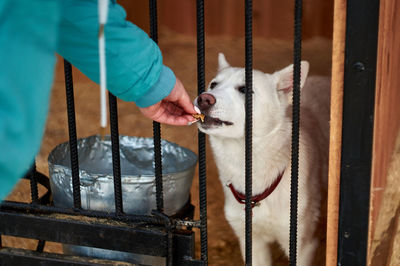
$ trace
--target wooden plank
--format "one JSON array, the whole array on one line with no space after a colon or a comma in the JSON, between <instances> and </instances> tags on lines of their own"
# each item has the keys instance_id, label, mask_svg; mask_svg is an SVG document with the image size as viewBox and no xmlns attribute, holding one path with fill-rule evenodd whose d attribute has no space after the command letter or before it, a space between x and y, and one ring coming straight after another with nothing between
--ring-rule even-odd
<instances>
[{"instance_id":1,"label":"wooden plank","mask_svg":"<svg viewBox=\"0 0 400 266\"><path fill-rule=\"evenodd\" d=\"M374 223L374 233L372 236L372 243L369 251L370 257L369 255L370 262L367 264L371 266L392 265L400 265L400 256L398 255L400 248L400 229L399 225L400 213L400 179L398 178L400 175L400 134L398 134L397 139L389 168L386 182L387 182L386 188L384 192L379 210L379 214L377 219Z\"/></svg>"},{"instance_id":2,"label":"wooden plank","mask_svg":"<svg viewBox=\"0 0 400 266\"><path fill-rule=\"evenodd\" d=\"M329 166L328 194L327 217L327 239L326 262L326 266L335 266L337 262L338 219L339 205L341 153L342 133L343 84L344 74L344 60L345 44L346 22L346 0L335 0L334 5L333 47L332 54L332 76L331 99L330 135Z\"/></svg>"},{"instance_id":3,"label":"wooden plank","mask_svg":"<svg viewBox=\"0 0 400 266\"><path fill-rule=\"evenodd\" d=\"M377 67L375 109L375 117L372 172L369 231L369 253L372 241L374 237L375 227L387 182L388 169L396 138L400 125L400 105L397 103L400 98L400 75L397 73L400 68L400 36L396 31L400 26L400 17L395 15L396 11L400 10L400 2L395 0L380 0L380 14ZM369 254L369 262L371 259L371 254Z\"/></svg>"},{"instance_id":4,"label":"wooden plank","mask_svg":"<svg viewBox=\"0 0 400 266\"><path fill-rule=\"evenodd\" d=\"M149 2L147 1L142 1L122 0L118 0L118 4L122 5L126 11L127 15L127 19L145 31L149 33L149 24L150 26L149 17Z\"/></svg>"},{"instance_id":5,"label":"wooden plank","mask_svg":"<svg viewBox=\"0 0 400 266\"><path fill-rule=\"evenodd\" d=\"M279 1L269 0L262 0L253 2L254 26L253 32L255 37L276 38L290 40L293 38L293 14L294 2L291 0L283 0ZM240 37L244 36L244 1L230 0L220 0L218 1L205 1L205 32L210 35L224 35ZM170 0L168 1L158 1L159 20L160 32L166 27L176 32L196 36L196 1ZM310 38L318 36L331 38L332 26L332 20L333 0L310 0L303 3L303 38ZM127 14L127 18L146 31L148 30L148 1L119 0L118 3L125 7Z\"/></svg>"}]
</instances>

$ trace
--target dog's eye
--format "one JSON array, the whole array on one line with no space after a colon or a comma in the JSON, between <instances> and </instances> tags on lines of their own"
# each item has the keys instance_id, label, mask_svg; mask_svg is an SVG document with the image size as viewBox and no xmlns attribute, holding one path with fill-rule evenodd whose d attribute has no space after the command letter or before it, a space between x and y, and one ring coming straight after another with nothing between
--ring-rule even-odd
<instances>
[{"instance_id":1,"label":"dog's eye","mask_svg":"<svg viewBox=\"0 0 400 266\"><path fill-rule=\"evenodd\" d=\"M208 87L211 89L215 88L218 84L217 82L211 82L210 86Z\"/></svg>"}]
</instances>

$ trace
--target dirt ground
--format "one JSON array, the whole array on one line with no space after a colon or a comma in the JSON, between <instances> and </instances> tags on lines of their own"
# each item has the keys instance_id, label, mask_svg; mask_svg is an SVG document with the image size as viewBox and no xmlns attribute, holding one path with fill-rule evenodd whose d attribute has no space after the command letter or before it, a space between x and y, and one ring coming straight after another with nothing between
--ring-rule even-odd
<instances>
[{"instance_id":1,"label":"dirt ground","mask_svg":"<svg viewBox=\"0 0 400 266\"><path fill-rule=\"evenodd\" d=\"M224 217L223 208L224 199L215 164L213 160L211 150L207 147L208 222L209 260L210 265L241 265L242 261L237 240ZM160 37L160 47L163 52L165 64L171 67L184 84L193 99L197 93L197 80L196 45L195 38L177 35L162 29ZM68 136L64 82L61 60L59 59L52 94L49 115L40 153L37 158L37 169L48 175L47 157L50 151L58 144L68 140ZM75 102L77 113L77 129L78 137L83 137L99 133L99 104L98 87L75 69L74 73L75 95ZM254 68L270 73L280 69L290 64L292 60L292 43L287 41L259 39L254 39ZM244 66L244 39L240 38L216 37L208 37L206 41L206 82L210 81L217 69L217 52L224 52L229 62L235 66ZM304 41L303 46L303 59L310 61L310 75L330 75L331 57L331 41L324 39L313 39ZM126 135L151 137L152 133L152 122L141 115L136 107L131 103L119 101L119 123L120 133ZM197 130L194 126L182 127L162 126L162 137L197 152ZM9 198L13 200L29 201L29 184L23 180ZM13 245L22 248L33 248L35 240L24 240L8 237L3 241L3 245ZM275 265L287 265L287 260L279 248L275 246L274 251ZM198 206L198 185L196 173L192 189L192 200L194 205ZM44 250L55 252L61 252L60 244L48 243ZM323 265L321 254L318 265ZM198 232L196 242L199 248ZM196 206L196 217L198 217L198 210Z\"/></svg>"}]
</instances>

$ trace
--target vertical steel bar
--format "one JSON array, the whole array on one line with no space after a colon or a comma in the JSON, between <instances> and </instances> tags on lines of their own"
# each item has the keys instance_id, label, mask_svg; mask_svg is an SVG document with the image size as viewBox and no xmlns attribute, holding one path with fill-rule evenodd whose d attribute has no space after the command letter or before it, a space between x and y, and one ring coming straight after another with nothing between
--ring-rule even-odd
<instances>
[{"instance_id":1,"label":"vertical steel bar","mask_svg":"<svg viewBox=\"0 0 400 266\"><path fill-rule=\"evenodd\" d=\"M200 224L201 246L201 259L207 266L208 262L208 246L207 223L207 208L206 167L206 138L205 134L199 131L198 134L198 142L199 164L199 189L200 211ZM204 92L205 88L205 42L204 19L204 0L197 0L197 47L197 68L198 90L199 95Z\"/></svg>"},{"instance_id":2,"label":"vertical steel bar","mask_svg":"<svg viewBox=\"0 0 400 266\"><path fill-rule=\"evenodd\" d=\"M156 200L157 210L161 212L165 211L164 210L163 190L162 169L162 162L161 141L161 127L160 123L153 121L153 128L154 150L154 156L155 168L156 190Z\"/></svg>"},{"instance_id":3,"label":"vertical steel bar","mask_svg":"<svg viewBox=\"0 0 400 266\"><path fill-rule=\"evenodd\" d=\"M153 128L154 150L155 173L156 185L156 199L157 211L163 214L164 208L163 190L162 167L162 158L161 135L161 126L159 122L153 121ZM157 0L149 0L150 26L150 36L154 42L158 44L158 33L157 4ZM172 250L173 241L170 229L172 228L168 227L167 248L167 252L166 265L172 266L173 262L173 248Z\"/></svg>"},{"instance_id":4,"label":"vertical steel bar","mask_svg":"<svg viewBox=\"0 0 400 266\"><path fill-rule=\"evenodd\" d=\"M43 240L38 240L36 251L39 252L43 252L45 245L46 242Z\"/></svg>"},{"instance_id":5,"label":"vertical steel bar","mask_svg":"<svg viewBox=\"0 0 400 266\"><path fill-rule=\"evenodd\" d=\"M253 53L252 48L252 0L245 0L245 81L246 85L245 104L245 116L246 120L245 127L245 192L246 196L245 209L245 261L246 265L252 265L252 205L251 201L252 193L252 86L253 88L252 79L252 57Z\"/></svg>"},{"instance_id":6,"label":"vertical steel bar","mask_svg":"<svg viewBox=\"0 0 400 266\"><path fill-rule=\"evenodd\" d=\"M74 209L80 209L81 207L80 180L79 173L79 168L78 155L77 144L76 121L75 115L74 96L73 86L72 71L72 66L68 61L64 60L65 83L66 89L67 110L68 118L69 140L70 153L71 167L72 176L73 194Z\"/></svg>"},{"instance_id":7,"label":"vertical steel bar","mask_svg":"<svg viewBox=\"0 0 400 266\"><path fill-rule=\"evenodd\" d=\"M36 163L34 162L29 172L30 183L31 195L31 199L33 204L37 204L39 202L38 197L39 199L38 192L38 187L36 175ZM43 240L38 240L38 242L36 250L38 252L43 252L44 247L45 245L45 241Z\"/></svg>"},{"instance_id":8,"label":"vertical steel bar","mask_svg":"<svg viewBox=\"0 0 400 266\"><path fill-rule=\"evenodd\" d=\"M31 197L32 203L38 203L38 187L36 175L36 164L35 161L30 170L29 177L30 177L30 181Z\"/></svg>"},{"instance_id":9,"label":"vertical steel bar","mask_svg":"<svg viewBox=\"0 0 400 266\"><path fill-rule=\"evenodd\" d=\"M153 124L154 151L155 172L156 184L156 203L158 211L163 212L164 207L163 196L162 168L161 140L161 127L159 123L154 121ZM150 22L150 35L152 39L156 43L158 43L158 33L157 10L157 0L149 0Z\"/></svg>"},{"instance_id":10,"label":"vertical steel bar","mask_svg":"<svg viewBox=\"0 0 400 266\"><path fill-rule=\"evenodd\" d=\"M119 141L118 118L117 100L115 96L109 92L109 99L110 121L111 138L112 148L113 175L114 187L115 208L116 214L123 214L123 203L122 194L121 175L120 156Z\"/></svg>"},{"instance_id":11,"label":"vertical steel bar","mask_svg":"<svg viewBox=\"0 0 400 266\"><path fill-rule=\"evenodd\" d=\"M298 189L299 145L300 119L300 89L301 67L301 52L302 30L302 0L295 0L294 29L294 48L293 53L294 59L293 82L293 89L292 134L291 164L291 179L290 212L290 228L289 251L290 266L295 266L297 262L297 227L298 205Z\"/></svg>"}]
</instances>

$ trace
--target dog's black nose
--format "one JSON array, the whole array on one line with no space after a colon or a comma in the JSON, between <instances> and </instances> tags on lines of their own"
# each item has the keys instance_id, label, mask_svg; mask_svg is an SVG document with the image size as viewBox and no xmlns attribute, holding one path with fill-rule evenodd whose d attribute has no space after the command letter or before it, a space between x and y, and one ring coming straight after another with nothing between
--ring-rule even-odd
<instances>
[{"instance_id":1,"label":"dog's black nose","mask_svg":"<svg viewBox=\"0 0 400 266\"><path fill-rule=\"evenodd\" d=\"M213 106L216 102L216 101L215 97L211 94L207 93L203 93L198 96L197 101L199 107L201 111L203 111L207 110Z\"/></svg>"}]
</instances>

